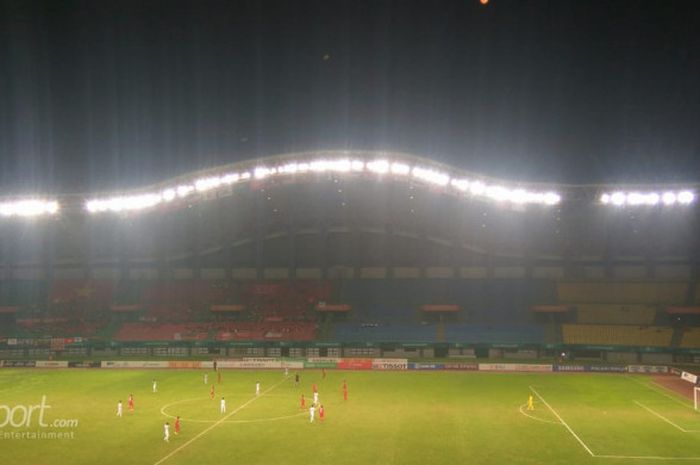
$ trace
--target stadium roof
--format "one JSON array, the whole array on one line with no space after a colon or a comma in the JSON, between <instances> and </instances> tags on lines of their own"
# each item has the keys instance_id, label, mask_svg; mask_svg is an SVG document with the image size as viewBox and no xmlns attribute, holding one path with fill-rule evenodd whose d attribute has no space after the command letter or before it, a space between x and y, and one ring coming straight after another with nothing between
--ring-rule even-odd
<instances>
[{"instance_id":1,"label":"stadium roof","mask_svg":"<svg viewBox=\"0 0 700 465\"><path fill-rule=\"evenodd\" d=\"M30 196L17 199L7 196L0 204L0 216L36 216L45 214L54 215L61 209L78 210L83 208L89 213L139 211L165 203L205 196L227 189L236 184L264 182L268 179L281 179L308 180L317 175L359 175L370 176L387 181L409 181L460 196L505 204L523 206L533 204L552 206L562 202L583 201L616 207L647 207L689 205L694 203L698 184L638 184L630 185L533 183L499 179L458 169L423 158L403 153L356 151L345 150L292 153L244 161L187 174L152 185L120 192L101 192L61 195L54 198L43 196Z\"/></svg>"}]
</instances>

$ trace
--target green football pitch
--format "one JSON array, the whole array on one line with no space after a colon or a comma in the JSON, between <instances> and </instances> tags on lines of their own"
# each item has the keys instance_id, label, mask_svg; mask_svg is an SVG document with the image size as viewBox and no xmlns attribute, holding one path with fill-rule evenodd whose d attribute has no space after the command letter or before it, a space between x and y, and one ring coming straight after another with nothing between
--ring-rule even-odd
<instances>
[{"instance_id":1,"label":"green football pitch","mask_svg":"<svg viewBox=\"0 0 700 465\"><path fill-rule=\"evenodd\" d=\"M215 384L216 400L211 400L203 379L204 371L0 369L0 438L0 465L120 464L171 465L227 464L487 464L657 464L700 463L700 414L693 410L691 401L655 384L652 377L611 374L538 374L455 372L345 372L328 370L325 380L317 369L300 371L301 386L295 387L292 371L287 379L280 371L223 371L222 384ZM307 411L300 410L299 399L302 392L310 403L312 383L317 383L326 421L310 423ZM163 424L179 414L183 430L166 444L163 439ZM528 412L523 406L532 391L536 410ZM134 394L136 411L130 414L126 402L130 393ZM219 414L219 401L222 395L227 399L227 413ZM121 399L124 403L124 417L116 417L116 404ZM350 398L344 402L341 385L346 379ZM73 438L56 439L45 436L58 432ZM261 382L261 396L255 396L255 381ZM151 393L153 377L158 381L158 393ZM43 422L47 427L38 426L44 396ZM216 383L216 374L209 372L209 383Z\"/></svg>"}]
</instances>

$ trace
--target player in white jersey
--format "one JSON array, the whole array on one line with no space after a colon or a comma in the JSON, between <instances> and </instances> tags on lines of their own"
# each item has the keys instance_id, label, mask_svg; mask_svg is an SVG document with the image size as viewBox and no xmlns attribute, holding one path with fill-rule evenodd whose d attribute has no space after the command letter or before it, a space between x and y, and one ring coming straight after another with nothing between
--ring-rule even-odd
<instances>
[{"instance_id":1,"label":"player in white jersey","mask_svg":"<svg viewBox=\"0 0 700 465\"><path fill-rule=\"evenodd\" d=\"M170 432L170 426L168 422L167 421L164 425L164 440L165 442L169 442Z\"/></svg>"},{"instance_id":2,"label":"player in white jersey","mask_svg":"<svg viewBox=\"0 0 700 465\"><path fill-rule=\"evenodd\" d=\"M318 392L314 392L313 395L313 404L318 404L319 395Z\"/></svg>"},{"instance_id":3,"label":"player in white jersey","mask_svg":"<svg viewBox=\"0 0 700 465\"><path fill-rule=\"evenodd\" d=\"M260 382L256 382L256 396L259 396L260 394Z\"/></svg>"},{"instance_id":4,"label":"player in white jersey","mask_svg":"<svg viewBox=\"0 0 700 465\"><path fill-rule=\"evenodd\" d=\"M315 412L315 404L312 404L309 409L310 420L310 424L314 422Z\"/></svg>"},{"instance_id":5,"label":"player in white jersey","mask_svg":"<svg viewBox=\"0 0 700 465\"><path fill-rule=\"evenodd\" d=\"M204 383L205 385L208 384L208 373L205 373L204 376Z\"/></svg>"},{"instance_id":6,"label":"player in white jersey","mask_svg":"<svg viewBox=\"0 0 700 465\"><path fill-rule=\"evenodd\" d=\"M220 403L220 412L221 414L226 413L226 402L224 397L222 397Z\"/></svg>"},{"instance_id":7,"label":"player in white jersey","mask_svg":"<svg viewBox=\"0 0 700 465\"><path fill-rule=\"evenodd\" d=\"M152 392L155 393L157 392L157 383L155 379L153 379L152 386Z\"/></svg>"},{"instance_id":8,"label":"player in white jersey","mask_svg":"<svg viewBox=\"0 0 700 465\"><path fill-rule=\"evenodd\" d=\"M119 417L122 417L123 408L122 407L122 402L123 401L119 400L117 406L117 411L116 415Z\"/></svg>"}]
</instances>

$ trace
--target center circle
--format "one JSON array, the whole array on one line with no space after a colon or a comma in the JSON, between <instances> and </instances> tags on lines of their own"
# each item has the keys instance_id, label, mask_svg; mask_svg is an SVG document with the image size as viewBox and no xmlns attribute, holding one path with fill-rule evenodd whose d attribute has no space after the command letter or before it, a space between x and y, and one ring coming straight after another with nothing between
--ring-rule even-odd
<instances>
[{"instance_id":1,"label":"center circle","mask_svg":"<svg viewBox=\"0 0 700 465\"><path fill-rule=\"evenodd\" d=\"M304 411L292 414L274 417L246 419L239 420L228 418L235 416L236 408L234 407L220 417L222 418L209 420L205 419L190 418L186 416L180 415L180 421L192 423L206 423L210 424L217 423L251 423L280 421L306 415ZM201 403L211 404L212 410L218 412L219 402L206 397L193 398L184 399L169 403L163 406L160 411L163 416L173 419L177 417L168 412L173 407L180 405L186 408L185 414L189 410L197 409L201 411ZM193 405L187 406L188 403L192 403ZM198 404L194 405L195 402Z\"/></svg>"}]
</instances>

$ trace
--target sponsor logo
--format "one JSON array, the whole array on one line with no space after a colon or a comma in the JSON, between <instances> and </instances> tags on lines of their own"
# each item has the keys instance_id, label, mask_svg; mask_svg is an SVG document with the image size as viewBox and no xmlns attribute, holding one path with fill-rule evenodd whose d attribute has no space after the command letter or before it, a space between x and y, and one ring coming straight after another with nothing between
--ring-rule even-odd
<instances>
[{"instance_id":1,"label":"sponsor logo","mask_svg":"<svg viewBox=\"0 0 700 465\"><path fill-rule=\"evenodd\" d=\"M371 359L344 358L342 358L338 363L338 369L363 370L367 370L372 369L373 364Z\"/></svg>"},{"instance_id":2,"label":"sponsor logo","mask_svg":"<svg viewBox=\"0 0 700 465\"><path fill-rule=\"evenodd\" d=\"M600 365L602 366L595 365L587 367L587 371L594 372L615 372L620 373L627 372L627 367L623 366L610 366Z\"/></svg>"},{"instance_id":3,"label":"sponsor logo","mask_svg":"<svg viewBox=\"0 0 700 465\"><path fill-rule=\"evenodd\" d=\"M628 372L633 373L644 373L663 374L668 373L668 366L636 365L628 365Z\"/></svg>"},{"instance_id":4,"label":"sponsor logo","mask_svg":"<svg viewBox=\"0 0 700 465\"><path fill-rule=\"evenodd\" d=\"M168 368L168 361L104 361L100 363L102 368Z\"/></svg>"},{"instance_id":5,"label":"sponsor logo","mask_svg":"<svg viewBox=\"0 0 700 465\"><path fill-rule=\"evenodd\" d=\"M5 360L2 365L3 367L16 368L28 368L37 366L35 361L23 360Z\"/></svg>"},{"instance_id":6,"label":"sponsor logo","mask_svg":"<svg viewBox=\"0 0 700 465\"><path fill-rule=\"evenodd\" d=\"M462 370L473 371L478 370L478 364L474 363L445 363L444 365L444 369L449 370Z\"/></svg>"},{"instance_id":7,"label":"sponsor logo","mask_svg":"<svg viewBox=\"0 0 700 465\"><path fill-rule=\"evenodd\" d=\"M582 372L587 371L585 366L581 365L556 365L554 368L555 371L564 372Z\"/></svg>"},{"instance_id":8,"label":"sponsor logo","mask_svg":"<svg viewBox=\"0 0 700 465\"><path fill-rule=\"evenodd\" d=\"M407 359L373 359L372 361L371 368L374 370L406 370L408 367L408 363Z\"/></svg>"},{"instance_id":9,"label":"sponsor logo","mask_svg":"<svg viewBox=\"0 0 700 465\"><path fill-rule=\"evenodd\" d=\"M696 375L683 371L681 375L682 379L691 383L696 384L698 379Z\"/></svg>"},{"instance_id":10,"label":"sponsor logo","mask_svg":"<svg viewBox=\"0 0 700 465\"><path fill-rule=\"evenodd\" d=\"M409 363L408 365L408 369L413 370L440 370L444 369L444 365L435 363L436 364L426 363Z\"/></svg>"},{"instance_id":11,"label":"sponsor logo","mask_svg":"<svg viewBox=\"0 0 700 465\"><path fill-rule=\"evenodd\" d=\"M480 371L515 371L538 372L549 372L553 371L553 366L550 364L527 364L505 363L498 364L494 363L482 363L477 366Z\"/></svg>"},{"instance_id":12,"label":"sponsor logo","mask_svg":"<svg viewBox=\"0 0 700 465\"><path fill-rule=\"evenodd\" d=\"M35 367L40 368L64 368L68 367L68 362L66 361L36 361Z\"/></svg>"},{"instance_id":13,"label":"sponsor logo","mask_svg":"<svg viewBox=\"0 0 700 465\"><path fill-rule=\"evenodd\" d=\"M53 407L48 402L47 395L42 395L40 403L32 405L16 404L17 405L0 404L0 440L35 439L73 439L75 433L72 429L77 428L79 423L78 419L49 419L47 413Z\"/></svg>"}]
</instances>

